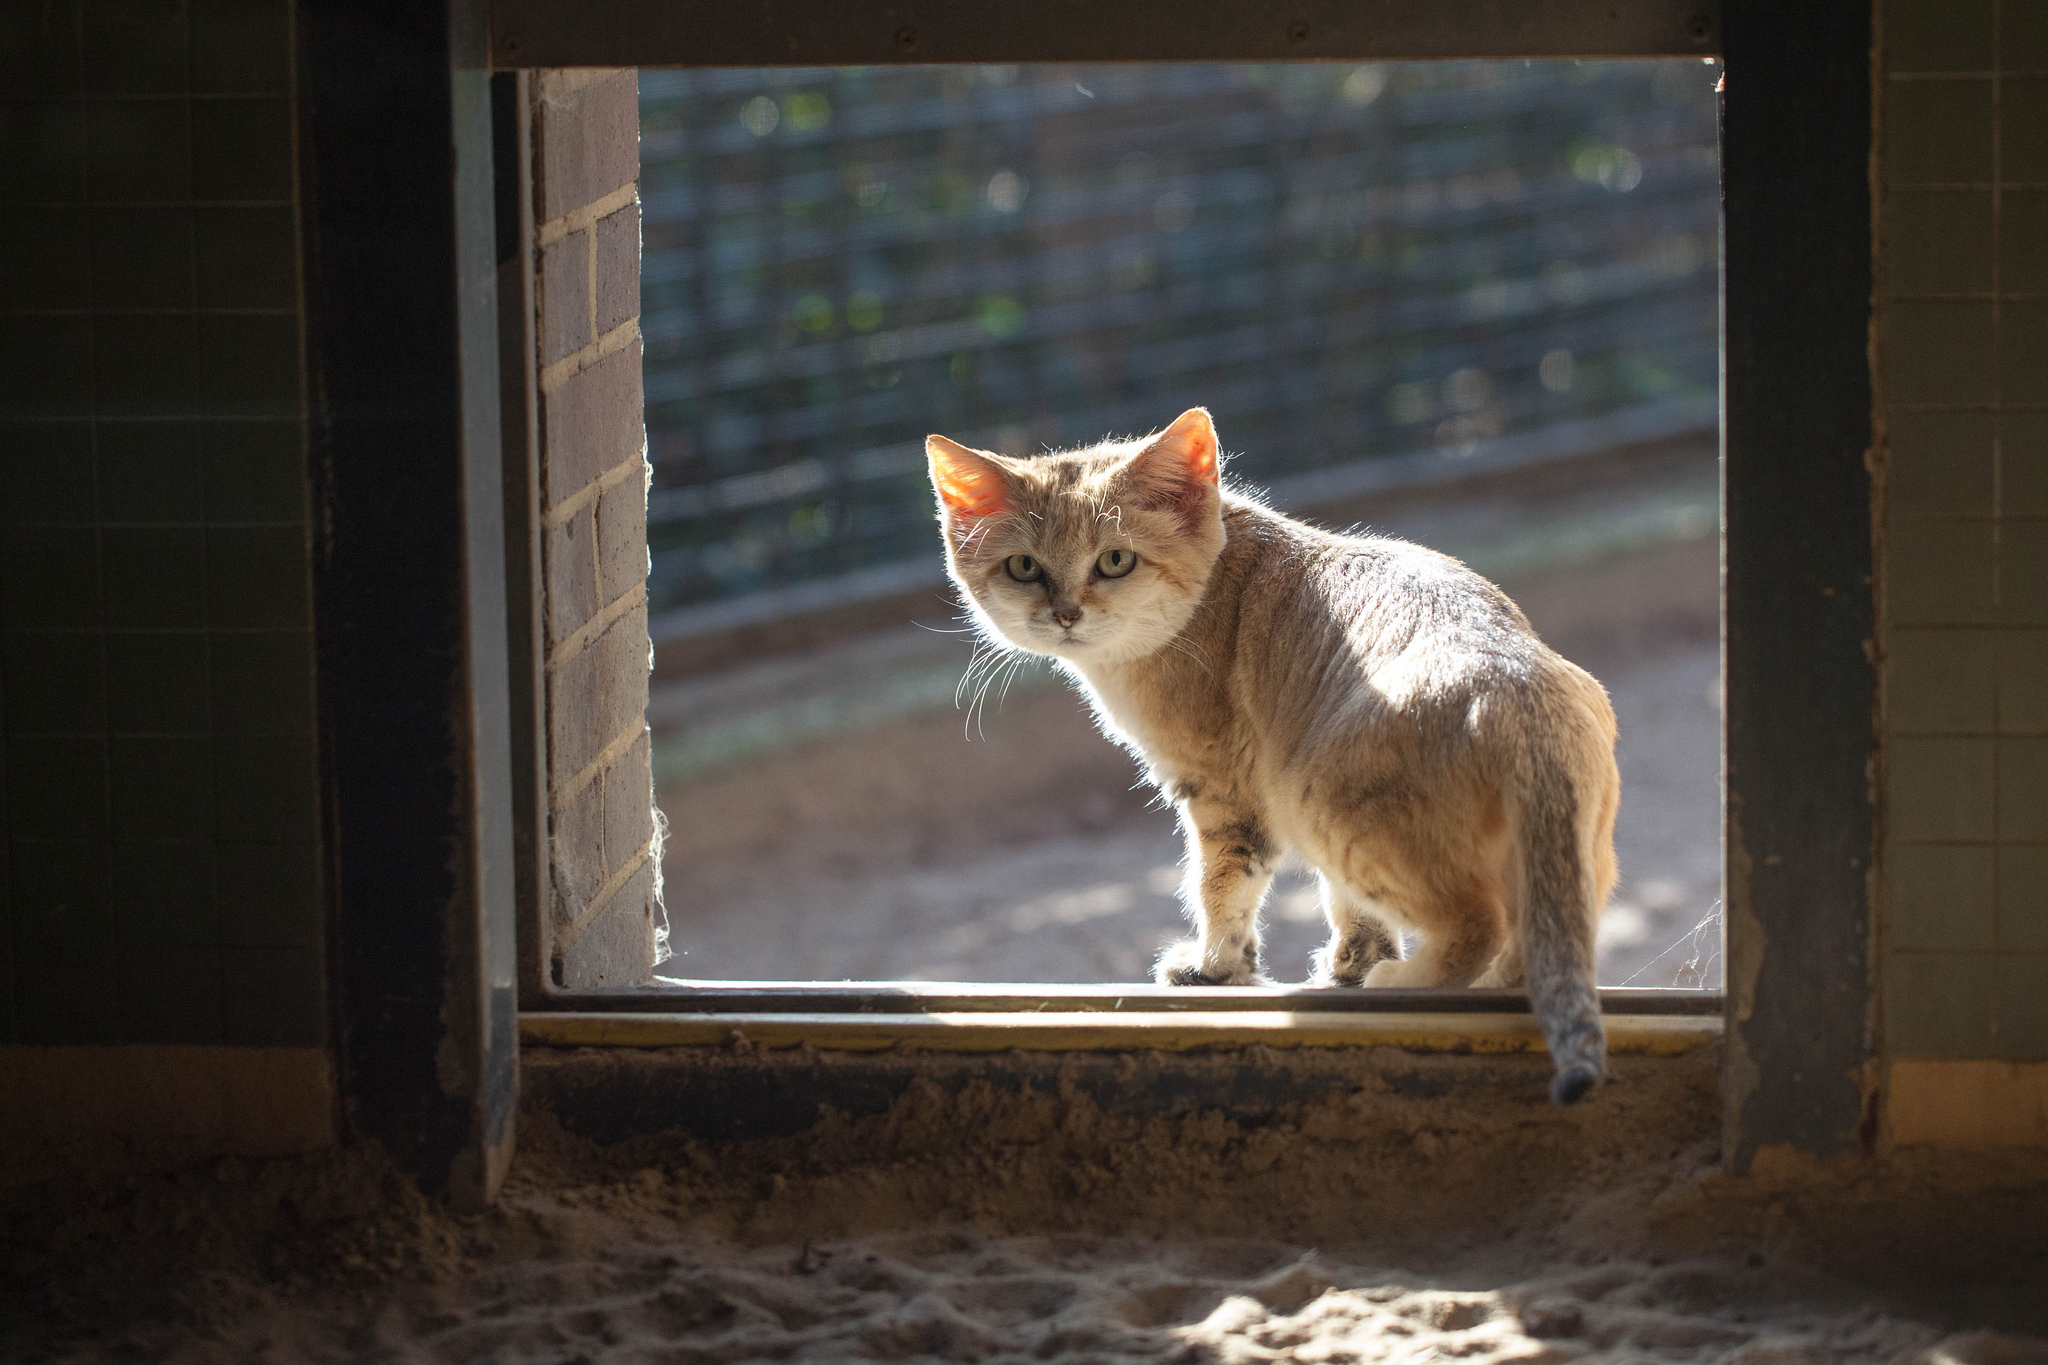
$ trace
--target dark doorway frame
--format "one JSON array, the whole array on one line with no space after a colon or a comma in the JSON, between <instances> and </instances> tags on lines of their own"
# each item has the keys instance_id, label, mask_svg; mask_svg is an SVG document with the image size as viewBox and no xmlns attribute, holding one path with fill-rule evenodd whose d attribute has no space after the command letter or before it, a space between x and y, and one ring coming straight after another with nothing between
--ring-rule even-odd
<instances>
[{"instance_id":1,"label":"dark doorway frame","mask_svg":"<svg viewBox=\"0 0 2048 1365\"><path fill-rule=\"evenodd\" d=\"M1778 1143L1823 1155L1855 1149L1866 1137L1873 987L1869 965L1875 828L1870 329L1871 8L1844 0L1788 8L1752 0L1612 6L1607 0L1307 2L1285 9L1151 0L1107 11L1066 0L717 6L698 0L453 0L443 9L311 0L302 31L307 74L309 332L322 529L316 587L344 1095L356 1130L383 1140L427 1177L488 1197L509 1151L516 1071L512 1040L513 733L532 713L508 678L505 603L530 588L531 567L506 550L494 235L489 71L528 67L1721 55L1731 72L1724 104L1723 413L1728 982L1724 1154L1737 1171ZM428 556L434 592L391 611L389 556L402 546ZM421 158L403 213L369 144ZM373 759L397 723L416 745L399 762ZM392 345L398 316L412 325L411 345Z\"/></svg>"}]
</instances>

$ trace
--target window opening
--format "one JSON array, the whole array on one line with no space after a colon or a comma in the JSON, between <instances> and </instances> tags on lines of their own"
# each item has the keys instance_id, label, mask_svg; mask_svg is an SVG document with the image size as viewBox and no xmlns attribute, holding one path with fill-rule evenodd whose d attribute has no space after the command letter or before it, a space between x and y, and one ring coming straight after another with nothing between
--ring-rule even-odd
<instances>
[{"instance_id":1,"label":"window opening","mask_svg":"<svg viewBox=\"0 0 2048 1365\"><path fill-rule=\"evenodd\" d=\"M1510 590L1548 642L1607 685L1621 719L1620 884L1603 921L1602 985L1721 986L1716 410L1718 209L1713 63L1555 61L645 71L641 77L645 409L654 475L648 522L654 776L671 828L666 865L675 980L1143 982L1160 947L1184 935L1176 826L1058 678L1039 665L975 669L946 587L922 444L933 430L1012 455L1156 428L1198 403L1214 412L1234 477L1267 489L1277 507L1334 527L1362 522L1457 555ZM1299 981L1325 931L1311 881L1289 872L1266 899L1264 962L1277 981Z\"/></svg>"}]
</instances>

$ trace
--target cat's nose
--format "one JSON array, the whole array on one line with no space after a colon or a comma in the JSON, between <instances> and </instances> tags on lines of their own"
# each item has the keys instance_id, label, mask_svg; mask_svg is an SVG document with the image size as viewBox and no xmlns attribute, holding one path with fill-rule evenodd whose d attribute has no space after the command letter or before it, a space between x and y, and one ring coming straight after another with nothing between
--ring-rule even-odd
<instances>
[{"instance_id":1,"label":"cat's nose","mask_svg":"<svg viewBox=\"0 0 2048 1365\"><path fill-rule=\"evenodd\" d=\"M1055 621L1063 627L1070 628L1078 622L1082 614L1082 610L1077 604L1059 604L1054 606L1051 613Z\"/></svg>"}]
</instances>

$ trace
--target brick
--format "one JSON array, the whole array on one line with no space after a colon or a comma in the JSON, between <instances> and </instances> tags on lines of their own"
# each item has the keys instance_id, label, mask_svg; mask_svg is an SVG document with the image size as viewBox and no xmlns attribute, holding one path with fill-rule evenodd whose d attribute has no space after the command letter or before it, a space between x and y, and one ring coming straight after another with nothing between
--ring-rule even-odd
<instances>
[{"instance_id":1,"label":"brick","mask_svg":"<svg viewBox=\"0 0 2048 1365\"><path fill-rule=\"evenodd\" d=\"M650 657L644 604L618 619L596 641L549 675L551 791L562 788L597 757L606 745L644 715L647 700Z\"/></svg>"},{"instance_id":2,"label":"brick","mask_svg":"<svg viewBox=\"0 0 2048 1365\"><path fill-rule=\"evenodd\" d=\"M641 222L639 206L635 203L600 220L594 227L597 332L601 335L638 316L640 311Z\"/></svg>"},{"instance_id":3,"label":"brick","mask_svg":"<svg viewBox=\"0 0 2048 1365\"><path fill-rule=\"evenodd\" d=\"M573 945L559 969L558 983L567 988L578 989L633 986L648 982L654 953L653 872L651 863L635 874L615 895Z\"/></svg>"},{"instance_id":4,"label":"brick","mask_svg":"<svg viewBox=\"0 0 2048 1365\"><path fill-rule=\"evenodd\" d=\"M590 80L585 72L555 72L537 82L535 120L537 218L543 223L560 217L638 179L639 164L637 70L625 69Z\"/></svg>"},{"instance_id":5,"label":"brick","mask_svg":"<svg viewBox=\"0 0 2048 1365\"><path fill-rule=\"evenodd\" d=\"M589 345L592 339L590 324L589 257L591 233L578 230L542 249L537 287L540 315L539 324L543 365L552 364Z\"/></svg>"},{"instance_id":6,"label":"brick","mask_svg":"<svg viewBox=\"0 0 2048 1365\"><path fill-rule=\"evenodd\" d=\"M647 844L652 831L653 811L649 737L644 733L616 763L606 770L599 784L604 790L603 809L604 814L603 849L605 866L611 870L626 866L636 852Z\"/></svg>"},{"instance_id":7,"label":"brick","mask_svg":"<svg viewBox=\"0 0 2048 1365\"><path fill-rule=\"evenodd\" d=\"M616 465L644 447L640 341L636 338L632 343L570 378L560 388L542 395L546 504L556 506L606 470Z\"/></svg>"},{"instance_id":8,"label":"brick","mask_svg":"<svg viewBox=\"0 0 2048 1365\"><path fill-rule=\"evenodd\" d=\"M603 856L603 781L589 783L551 816L551 873L558 910L564 915L564 924L591 901L609 872Z\"/></svg>"},{"instance_id":9,"label":"brick","mask_svg":"<svg viewBox=\"0 0 2048 1365\"><path fill-rule=\"evenodd\" d=\"M638 472L603 492L596 509L599 582L604 602L613 601L648 576L649 564L646 529L646 479Z\"/></svg>"},{"instance_id":10,"label":"brick","mask_svg":"<svg viewBox=\"0 0 2048 1365\"><path fill-rule=\"evenodd\" d=\"M594 512L586 507L565 524L547 528L544 548L547 582L547 635L550 650L590 620L599 606L593 530Z\"/></svg>"}]
</instances>

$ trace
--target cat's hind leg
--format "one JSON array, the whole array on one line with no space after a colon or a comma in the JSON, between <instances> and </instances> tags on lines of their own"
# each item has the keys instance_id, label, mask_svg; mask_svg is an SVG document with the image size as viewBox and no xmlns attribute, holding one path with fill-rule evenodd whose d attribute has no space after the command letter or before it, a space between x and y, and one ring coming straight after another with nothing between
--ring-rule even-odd
<instances>
[{"instance_id":1,"label":"cat's hind leg","mask_svg":"<svg viewBox=\"0 0 2048 1365\"><path fill-rule=\"evenodd\" d=\"M1507 916L1499 899L1476 887L1463 894L1440 895L1412 908L1410 919L1420 941L1411 958L1382 961L1369 970L1364 984L1370 987L1459 988L1473 985L1492 965L1507 940Z\"/></svg>"},{"instance_id":2,"label":"cat's hind leg","mask_svg":"<svg viewBox=\"0 0 2048 1365\"><path fill-rule=\"evenodd\" d=\"M1310 984L1318 986L1359 986L1377 963L1401 958L1400 939L1374 902L1319 871L1323 908L1331 929L1331 938L1312 954Z\"/></svg>"},{"instance_id":3,"label":"cat's hind leg","mask_svg":"<svg viewBox=\"0 0 2048 1365\"><path fill-rule=\"evenodd\" d=\"M1198 936L1169 946L1156 962L1155 977L1160 985L1243 985L1261 982L1257 915L1279 855L1259 818L1241 809L1219 808L1213 802L1188 802L1181 807L1181 821L1189 849L1182 895L1188 911L1197 924Z\"/></svg>"}]
</instances>

